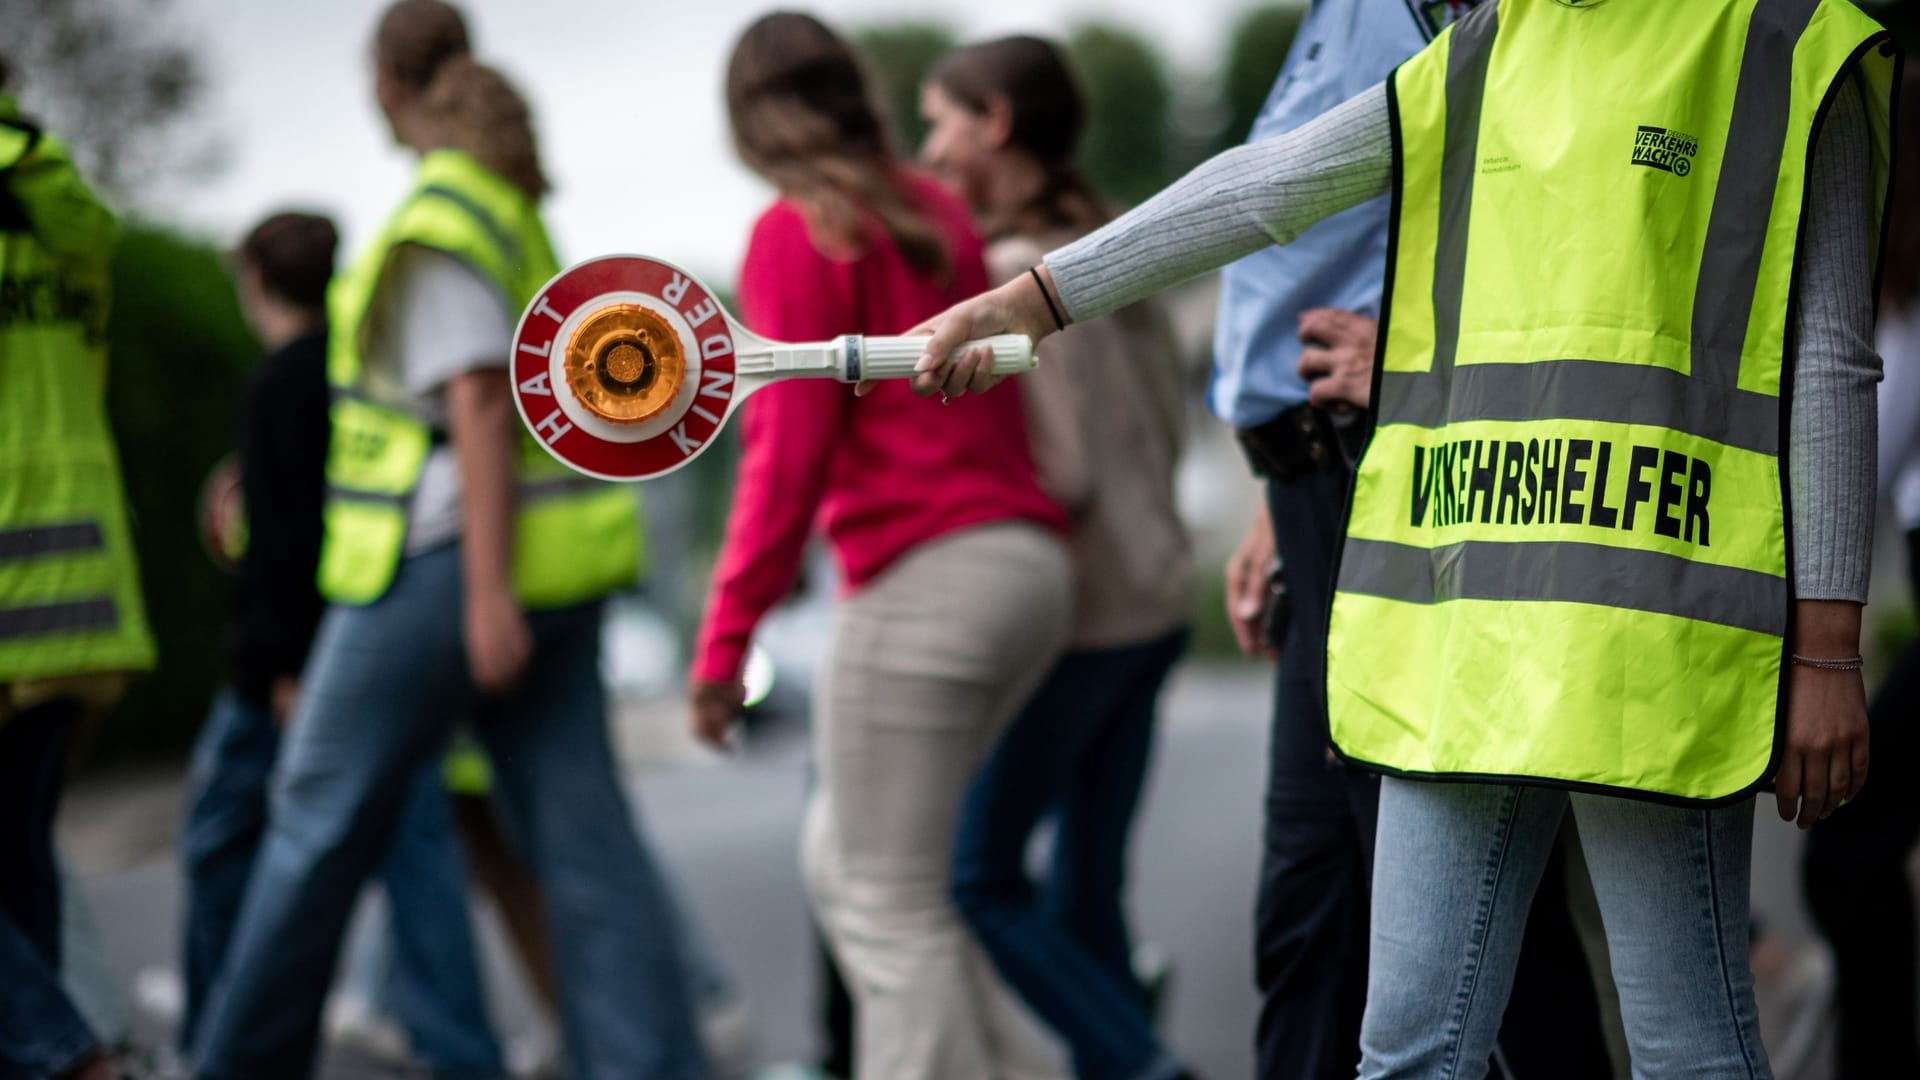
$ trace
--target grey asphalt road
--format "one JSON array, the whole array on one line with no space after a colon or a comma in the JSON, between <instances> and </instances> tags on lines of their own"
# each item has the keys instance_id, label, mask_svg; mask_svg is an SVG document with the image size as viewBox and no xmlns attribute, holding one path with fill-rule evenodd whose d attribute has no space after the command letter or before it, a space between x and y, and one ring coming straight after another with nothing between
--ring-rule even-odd
<instances>
[{"instance_id":1,"label":"grey asphalt road","mask_svg":"<svg viewBox=\"0 0 1920 1080\"><path fill-rule=\"evenodd\" d=\"M1258 809L1264 762L1268 676L1256 666L1189 666L1177 673L1165 705L1160 743L1136 836L1131 908L1139 938L1156 943L1174 962L1175 978L1165 1024L1172 1045L1209 1078L1251 1077L1250 1039L1257 1004L1251 989L1251 909L1258 855ZM635 769L630 778L640 817L730 974L751 1003L756 1061L804 1059L816 1050L814 958L797 865L797 828L806 782L805 733L797 727L775 728L726 761L701 758ZM178 818L178 776L150 774L90 779L72 791L62 827L63 845L96 921L115 983L125 988L140 967L177 962L180 882L170 845ZM1819 1008L1819 964L1800 962L1784 983L1762 989L1763 1022L1781 1080L1824 1080L1831 1016ZM1756 816L1754 907L1765 925L1799 962L1819 959L1803 946L1810 933L1794 880L1799 834L1773 818L1767 799ZM526 994L511 984L493 987L495 1023L509 1039L532 1028ZM494 983L510 982L497 929L483 912L483 947ZM336 1051L327 1059L326 1080L374 1075L363 1061ZM148 1019L136 1028L147 1039L163 1035ZM1797 1062L1780 1060L1782 1049L1797 1052Z\"/></svg>"}]
</instances>

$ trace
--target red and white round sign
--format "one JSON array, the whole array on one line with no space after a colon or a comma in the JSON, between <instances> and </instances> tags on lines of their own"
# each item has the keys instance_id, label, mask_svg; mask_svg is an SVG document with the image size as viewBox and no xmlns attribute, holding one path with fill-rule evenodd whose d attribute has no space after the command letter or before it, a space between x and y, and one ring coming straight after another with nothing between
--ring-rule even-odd
<instances>
[{"instance_id":1,"label":"red and white round sign","mask_svg":"<svg viewBox=\"0 0 1920 1080\"><path fill-rule=\"evenodd\" d=\"M734 401L738 383L735 375L736 347L733 325L715 297L692 275L664 261L642 256L618 255L592 259L569 268L547 282L522 315L513 343L512 374L516 406L529 431L552 455L575 471L602 479L632 481L663 475L686 464L714 439ZM669 406L643 423L625 426L601 419L574 398L562 366L572 335L593 314L614 304L640 305L665 321L681 341L686 360L684 380Z\"/></svg>"}]
</instances>

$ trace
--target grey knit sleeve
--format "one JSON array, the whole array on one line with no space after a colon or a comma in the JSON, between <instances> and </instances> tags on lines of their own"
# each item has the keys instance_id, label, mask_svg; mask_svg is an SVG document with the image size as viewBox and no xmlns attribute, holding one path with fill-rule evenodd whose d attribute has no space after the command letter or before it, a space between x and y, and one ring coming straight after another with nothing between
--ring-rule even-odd
<instances>
[{"instance_id":1,"label":"grey knit sleeve","mask_svg":"<svg viewBox=\"0 0 1920 1080\"><path fill-rule=\"evenodd\" d=\"M1788 445L1797 599L1867 600L1875 504L1876 389L1882 366L1873 343L1871 237L1877 208L1872 205L1869 135L1864 104L1856 82L1838 94L1815 146L1810 173L1803 255L1798 269L1794 367Z\"/></svg>"},{"instance_id":2,"label":"grey knit sleeve","mask_svg":"<svg viewBox=\"0 0 1920 1080\"><path fill-rule=\"evenodd\" d=\"M1069 316L1078 321L1105 314L1272 244L1288 242L1315 222L1389 191L1391 172L1391 138L1385 85L1377 84L1293 131L1225 151L1199 166L1154 197L1104 227L1049 254L1045 260Z\"/></svg>"}]
</instances>

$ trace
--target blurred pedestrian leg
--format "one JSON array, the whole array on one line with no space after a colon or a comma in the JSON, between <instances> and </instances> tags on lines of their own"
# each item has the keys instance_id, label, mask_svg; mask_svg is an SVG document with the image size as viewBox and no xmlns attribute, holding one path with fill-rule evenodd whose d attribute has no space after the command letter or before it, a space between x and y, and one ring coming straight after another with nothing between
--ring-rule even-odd
<instances>
[{"instance_id":1,"label":"blurred pedestrian leg","mask_svg":"<svg viewBox=\"0 0 1920 1080\"><path fill-rule=\"evenodd\" d=\"M274 787L268 831L221 979L214 989L195 1050L199 1072L209 1078L306 1075L312 1059L322 999L358 886L373 869L417 771L436 757L456 717L469 717L496 770L496 798L546 895L572 1073L581 1080L704 1077L678 942L659 928L672 924L658 868L636 835L612 757L598 672L600 604L529 614L535 644L526 679L508 698L479 698L468 681L461 630L460 547L450 543L404 560L386 594L367 606L335 606L323 623Z\"/></svg>"},{"instance_id":2,"label":"blurred pedestrian leg","mask_svg":"<svg viewBox=\"0 0 1920 1080\"><path fill-rule=\"evenodd\" d=\"M7 714L8 700L0 696L0 1078L59 1076L98 1049L99 1040L64 992L60 978L60 896L52 844L52 828L57 809L69 735L81 712L79 704L65 698Z\"/></svg>"},{"instance_id":3,"label":"blurred pedestrian leg","mask_svg":"<svg viewBox=\"0 0 1920 1080\"><path fill-rule=\"evenodd\" d=\"M60 896L52 833L60 798L69 739L82 711L77 702L63 698L0 716L0 869L0 911L54 972L60 968Z\"/></svg>"},{"instance_id":4,"label":"blurred pedestrian leg","mask_svg":"<svg viewBox=\"0 0 1920 1080\"><path fill-rule=\"evenodd\" d=\"M1185 648L1185 630L1143 644L1109 649L1075 649L1058 663L999 741L967 791L954 853L954 901L1009 984L1075 1048L1075 1073L1084 1080L1177 1076L1181 1067L1162 1049L1148 1021L1142 991L1133 973L1131 943L1122 906L1130 825L1151 752L1160 685ZM1025 869L1028 842L1044 815L1059 809L1050 873L1037 887Z\"/></svg>"},{"instance_id":5,"label":"blurred pedestrian leg","mask_svg":"<svg viewBox=\"0 0 1920 1080\"><path fill-rule=\"evenodd\" d=\"M454 818L475 884L492 899L525 977L540 1003L553 1016L559 1016L560 998L546 908L531 869L513 847L503 829L489 794L451 792ZM489 765L487 789L491 787L491 769ZM453 751L456 755L468 752L464 748Z\"/></svg>"},{"instance_id":6,"label":"blurred pedestrian leg","mask_svg":"<svg viewBox=\"0 0 1920 1080\"><path fill-rule=\"evenodd\" d=\"M62 983L71 1002L106 1047L121 1051L129 1046L132 1036L132 1020L123 986L117 980L86 896L78 889L70 867L56 850L55 855L61 901Z\"/></svg>"},{"instance_id":7,"label":"blurred pedestrian leg","mask_svg":"<svg viewBox=\"0 0 1920 1080\"><path fill-rule=\"evenodd\" d=\"M965 787L1001 728L1040 679L1066 634L1069 573L1059 543L1034 526L1004 523L970 529L925 543L908 553L842 603L819 696L815 733L821 782L809 805L802 852L806 882L844 970L859 1018L855 1064L862 1080L944 1080L955 1077L1032 1077L1053 1073L1014 1023L1013 997L993 972L949 900L951 850Z\"/></svg>"},{"instance_id":8,"label":"blurred pedestrian leg","mask_svg":"<svg viewBox=\"0 0 1920 1080\"><path fill-rule=\"evenodd\" d=\"M393 978L393 1016L405 1028L413 1053L438 1075L491 1076L505 1071L484 1006L467 895L465 868L456 845L436 761L420 769L385 848L380 870L397 941ZM266 832L268 785L281 740L280 728L267 711L228 688L217 697L196 745L182 846L188 890L185 931L186 1005L178 1035L179 1046L190 1051L212 986L234 934L236 920Z\"/></svg>"},{"instance_id":9,"label":"blurred pedestrian leg","mask_svg":"<svg viewBox=\"0 0 1920 1080\"><path fill-rule=\"evenodd\" d=\"M61 1077L99 1052L99 1041L62 989L54 961L7 914L0 914L0 991L0 1080L39 1080L43 1077Z\"/></svg>"},{"instance_id":10,"label":"blurred pedestrian leg","mask_svg":"<svg viewBox=\"0 0 1920 1080\"><path fill-rule=\"evenodd\" d=\"M475 953L466 864L454 833L453 820L437 760L430 760L413 778L377 874L384 888L391 946L390 967L370 1003L403 1027L413 1054L437 1076L491 1076L505 1073L502 1055L487 1015L483 982Z\"/></svg>"},{"instance_id":11,"label":"blurred pedestrian leg","mask_svg":"<svg viewBox=\"0 0 1920 1080\"><path fill-rule=\"evenodd\" d=\"M447 763L449 792L453 792L454 813L476 884L493 900L521 969L550 1020L558 1021L562 1008L545 903L532 867L519 853L505 829L491 797L493 769L477 745L462 746L459 737ZM752 1050L751 1018L746 1000L736 991L706 931L670 879L664 882L674 930L683 948L689 995L697 1007L703 1043L717 1070L744 1070Z\"/></svg>"}]
</instances>

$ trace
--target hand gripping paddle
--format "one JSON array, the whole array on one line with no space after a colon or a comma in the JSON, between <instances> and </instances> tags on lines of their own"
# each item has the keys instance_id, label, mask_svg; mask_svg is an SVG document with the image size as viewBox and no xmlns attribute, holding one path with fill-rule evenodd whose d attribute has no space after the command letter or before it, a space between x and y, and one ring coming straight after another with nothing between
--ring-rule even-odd
<instances>
[{"instance_id":1,"label":"hand gripping paddle","mask_svg":"<svg viewBox=\"0 0 1920 1080\"><path fill-rule=\"evenodd\" d=\"M549 280L523 313L514 338L512 373L516 406L525 425L555 458L580 473L606 480L639 481L673 472L699 455L747 395L779 379L818 377L844 381L911 377L929 338L845 336L828 342L785 344L762 339L743 328L694 276L664 261L642 256L612 255L579 263ZM967 345L993 349L996 373L1019 373L1034 367L1032 340L1023 335L1002 335Z\"/></svg>"}]
</instances>

